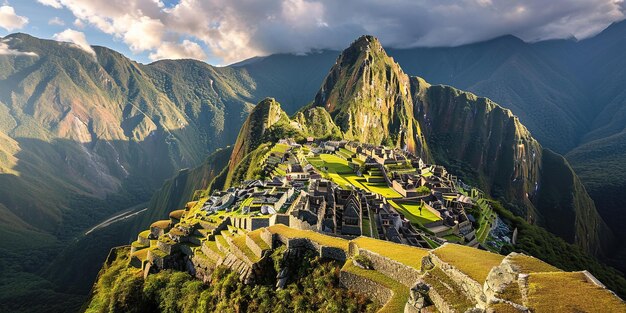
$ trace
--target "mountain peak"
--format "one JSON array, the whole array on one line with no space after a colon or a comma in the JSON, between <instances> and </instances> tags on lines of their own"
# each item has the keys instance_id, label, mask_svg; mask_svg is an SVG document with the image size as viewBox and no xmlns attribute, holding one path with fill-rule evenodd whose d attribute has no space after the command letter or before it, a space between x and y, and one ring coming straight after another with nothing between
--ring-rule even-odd
<instances>
[{"instance_id":1,"label":"mountain peak","mask_svg":"<svg viewBox=\"0 0 626 313\"><path fill-rule=\"evenodd\" d=\"M374 36L361 36L342 52L326 78L314 101L314 106L323 107L329 112L335 123L349 139L374 144L385 144L391 146L406 148L414 152L421 151L422 144L420 139L415 137L419 126L415 124L412 118L413 114L413 103L410 96L409 78L385 51L379 41Z\"/></svg>"},{"instance_id":2,"label":"mountain peak","mask_svg":"<svg viewBox=\"0 0 626 313\"><path fill-rule=\"evenodd\" d=\"M379 41L375 36L369 35L362 35L354 41L348 49L355 46L359 47L376 46L381 46L381 45Z\"/></svg>"}]
</instances>

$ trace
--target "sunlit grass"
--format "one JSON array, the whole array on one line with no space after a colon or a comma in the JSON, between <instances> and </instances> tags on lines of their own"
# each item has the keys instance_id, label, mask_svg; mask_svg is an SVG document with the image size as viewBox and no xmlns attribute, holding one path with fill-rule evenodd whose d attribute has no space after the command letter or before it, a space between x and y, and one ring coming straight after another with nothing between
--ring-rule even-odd
<instances>
[{"instance_id":1,"label":"sunlit grass","mask_svg":"<svg viewBox=\"0 0 626 313\"><path fill-rule=\"evenodd\" d=\"M397 261L403 264L411 267L417 270L421 269L422 258L427 255L429 250L401 244L394 243L389 241L379 240L367 237L360 237L353 240L352 242L356 243L358 247L374 252L383 256Z\"/></svg>"},{"instance_id":2,"label":"sunlit grass","mask_svg":"<svg viewBox=\"0 0 626 313\"><path fill-rule=\"evenodd\" d=\"M448 243L438 249L431 251L443 261L455 267L476 281L481 284L484 283L490 270L494 267L499 265L505 256L465 246Z\"/></svg>"},{"instance_id":3,"label":"sunlit grass","mask_svg":"<svg viewBox=\"0 0 626 313\"><path fill-rule=\"evenodd\" d=\"M441 219L424 207L421 212L419 210L420 204L401 204L391 200L389 202L392 206L406 217L412 224L416 224L423 225L436 221Z\"/></svg>"}]
</instances>

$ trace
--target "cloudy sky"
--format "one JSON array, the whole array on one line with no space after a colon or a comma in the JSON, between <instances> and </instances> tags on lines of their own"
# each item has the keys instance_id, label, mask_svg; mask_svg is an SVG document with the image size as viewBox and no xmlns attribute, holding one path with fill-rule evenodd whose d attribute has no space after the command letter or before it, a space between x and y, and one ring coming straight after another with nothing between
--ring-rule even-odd
<instances>
[{"instance_id":1,"label":"cloudy sky","mask_svg":"<svg viewBox=\"0 0 626 313\"><path fill-rule=\"evenodd\" d=\"M612 23L625 18L626 5L623 0L353 0L80 0L0 0L0 36L16 32L24 32L39 37L72 42L89 52L89 45L103 45L121 52L133 59L144 63L167 58L194 58L214 64L228 64L255 56L281 52L292 53L304 53L319 49L342 49L361 34L377 35L385 46L396 47L433 46L453 46L485 40L507 34L513 34L527 41L574 37L581 39L594 35Z\"/></svg>"}]
</instances>

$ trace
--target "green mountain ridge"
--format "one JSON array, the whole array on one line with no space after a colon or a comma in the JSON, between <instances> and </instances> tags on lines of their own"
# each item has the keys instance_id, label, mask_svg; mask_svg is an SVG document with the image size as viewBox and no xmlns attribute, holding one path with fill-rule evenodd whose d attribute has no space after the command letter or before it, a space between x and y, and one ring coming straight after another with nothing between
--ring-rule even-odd
<instances>
[{"instance_id":1,"label":"green mountain ridge","mask_svg":"<svg viewBox=\"0 0 626 313\"><path fill-rule=\"evenodd\" d=\"M610 216L620 216L619 192L625 179L612 169L619 168L624 153L613 148L620 138L620 96L597 99L595 103L611 102L601 114L590 114L588 90L597 89L608 94L619 94L621 78L592 76L591 66L579 70L575 77L589 76L599 82L591 86L566 79L570 60L558 60L558 49L553 52L509 38L458 48L426 49L388 50L407 72L423 74L429 81L444 82L485 95L510 107L544 144L561 152L578 143L576 138L564 137L576 130L586 130L608 125L584 139L586 143L566 155L585 183L585 188L563 159L542 149L522 125L502 112L474 120L467 104L488 101L452 88L434 86L424 89L418 78L408 78L393 60L366 66L366 61L349 71L340 69L317 90L338 52L326 51L305 56L276 55L228 67L213 67L197 60L161 61L146 65L138 64L107 48L95 47L97 59L72 46L19 34L3 37L12 49L35 52L38 56L0 56L0 234L7 240L2 248L14 249L17 242L27 256L35 247L59 247L81 231L121 208L148 200L149 195L179 169L199 165L213 174L187 170L177 177L190 176L176 186L184 191L169 196L167 184L159 192L162 197L151 204L150 216L160 215L217 177L222 184L227 178L220 168L201 161L215 148L238 142L237 130L259 99L271 95L284 104L283 126L276 131L316 137L363 139L368 142L383 143L410 149L460 172L465 179L474 180L493 195L505 200L507 207L598 255L609 244L611 236L586 193L584 187ZM429 123L432 114L440 122L451 117L432 100L443 95L450 99L455 117L466 122L463 127L452 123ZM594 66L605 69L602 59L612 60L608 68L622 68L614 53L620 42L594 55ZM512 54L492 64L493 56L475 57L483 51L498 51L493 45L499 45ZM484 120L496 130L506 129L497 140L479 127ZM620 29L618 25L584 45L588 49ZM551 177L543 164L555 164L554 172L566 174L562 181L547 180ZM349 102L359 96L370 104L368 115ZM480 161L496 158L501 167L513 169L498 173ZM381 121L381 127L360 132L366 118ZM525 150L519 153L511 142L524 141ZM477 141L490 147L486 152L477 151ZM328 111L324 98L339 103ZM39 263L27 270L42 275ZM385 110L373 110L379 97ZM475 72L483 73L483 82L472 77ZM551 222L567 219L566 228ZM458 132L480 135L457 138ZM435 142L456 142L447 148ZM90 205L100 201L110 202L108 206ZM370 58L381 59L376 48ZM316 99L309 107L299 109L311 99ZM542 159L532 164L515 161ZM373 86L360 82L369 80L379 82ZM556 128L552 135L544 131L546 127ZM614 225L621 219L605 219ZM536 68L549 68L548 72L538 72ZM508 200L521 196L521 203ZM532 195L538 183L540 192ZM523 157L509 157L522 152Z\"/></svg>"},{"instance_id":2,"label":"green mountain ridge","mask_svg":"<svg viewBox=\"0 0 626 313\"><path fill-rule=\"evenodd\" d=\"M431 86L422 79L403 74L398 65L389 59L376 39L369 35L360 38L341 54L322 86L312 107L321 105L329 112L344 139L406 148L422 156L452 169L462 178L483 189L532 223L538 224L594 255L601 255L612 246L613 235L597 212L593 202L569 165L562 157L544 149L512 113L489 100L448 86ZM259 104L244 123L230 160L226 186L255 177L250 174L259 170L256 165L270 147L261 145L273 141L266 135L272 131L290 135L297 140L309 135L300 130L305 128L289 118L274 99L266 99ZM389 82L405 81L406 92L389 86ZM311 110L306 106L302 111Z\"/></svg>"}]
</instances>

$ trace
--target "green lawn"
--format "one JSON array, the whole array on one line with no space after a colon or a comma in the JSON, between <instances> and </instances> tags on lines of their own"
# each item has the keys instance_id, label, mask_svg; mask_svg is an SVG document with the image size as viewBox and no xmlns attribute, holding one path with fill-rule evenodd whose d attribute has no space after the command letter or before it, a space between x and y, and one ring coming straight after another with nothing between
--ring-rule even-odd
<instances>
[{"instance_id":1,"label":"green lawn","mask_svg":"<svg viewBox=\"0 0 626 313\"><path fill-rule=\"evenodd\" d=\"M270 152L274 152L283 153L283 154L288 150L290 146L285 144L276 144L271 150Z\"/></svg>"},{"instance_id":2,"label":"green lawn","mask_svg":"<svg viewBox=\"0 0 626 313\"><path fill-rule=\"evenodd\" d=\"M396 209L406 217L411 223L416 224L422 225L439 220L440 218L425 208L421 210L421 214L419 210L420 204L403 204L397 203L390 199L389 203Z\"/></svg>"},{"instance_id":3,"label":"green lawn","mask_svg":"<svg viewBox=\"0 0 626 313\"><path fill-rule=\"evenodd\" d=\"M308 162L319 170L322 167L326 167L328 170L326 174L327 178L344 188L348 188L351 186L379 194L387 198L401 198L401 195L385 184L383 183L367 183L365 179L357 176L349 166L347 161L335 155L329 154L321 154L319 157L307 158Z\"/></svg>"}]
</instances>

